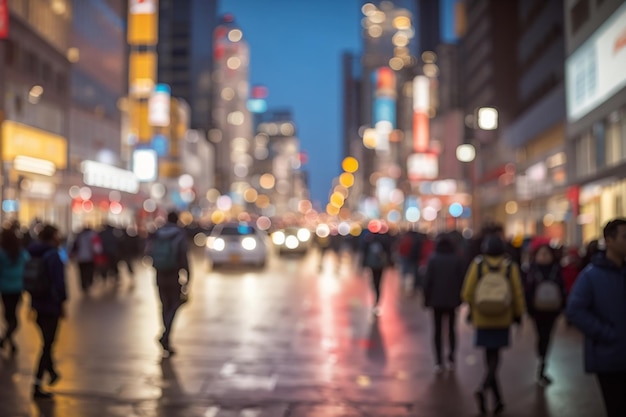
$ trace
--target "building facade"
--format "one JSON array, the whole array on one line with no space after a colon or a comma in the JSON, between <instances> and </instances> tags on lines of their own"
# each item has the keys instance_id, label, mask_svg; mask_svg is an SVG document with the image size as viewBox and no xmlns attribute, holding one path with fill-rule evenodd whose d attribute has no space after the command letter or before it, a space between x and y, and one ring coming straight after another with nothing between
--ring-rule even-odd
<instances>
[{"instance_id":1,"label":"building facade","mask_svg":"<svg viewBox=\"0 0 626 417\"><path fill-rule=\"evenodd\" d=\"M3 31L4 40L0 42L0 97L2 148L2 220L17 219L24 225L36 218L58 224L62 230L67 231L70 219L65 173L68 163L68 149L70 94L70 63L67 57L71 36L72 12L72 2L68 0L51 1L37 0L9 0L5 16L8 29Z\"/></svg>"},{"instance_id":2,"label":"building facade","mask_svg":"<svg viewBox=\"0 0 626 417\"><path fill-rule=\"evenodd\" d=\"M565 143L565 112L564 63L565 57L563 0L551 0L539 2L519 2L518 22L520 33L517 49L517 60L520 71L518 84L519 98L517 117L503 132L506 143L516 150L515 198L505 204L507 230L514 235L542 235L562 241L568 240L568 222L571 218L572 211L567 199L567 185Z\"/></svg>"},{"instance_id":3,"label":"building facade","mask_svg":"<svg viewBox=\"0 0 626 417\"><path fill-rule=\"evenodd\" d=\"M211 89L212 83L211 76L213 61L213 33L217 23L217 0L160 0L158 25L159 41L157 47L158 71L158 83L170 85L172 96L185 100L191 108L191 117L190 124L192 129L201 129L206 133L211 127Z\"/></svg>"},{"instance_id":4,"label":"building facade","mask_svg":"<svg viewBox=\"0 0 626 417\"><path fill-rule=\"evenodd\" d=\"M622 70L626 65L626 4L619 0L592 1L588 0L565 0L565 29L566 49L565 80L567 119L566 134L566 152L568 163L568 179L571 186L569 199L577 203L573 211L575 220L575 242L585 242L600 237L602 228L607 221L615 217L626 215L626 183L624 179L626 172L626 72Z\"/></svg>"}]
</instances>

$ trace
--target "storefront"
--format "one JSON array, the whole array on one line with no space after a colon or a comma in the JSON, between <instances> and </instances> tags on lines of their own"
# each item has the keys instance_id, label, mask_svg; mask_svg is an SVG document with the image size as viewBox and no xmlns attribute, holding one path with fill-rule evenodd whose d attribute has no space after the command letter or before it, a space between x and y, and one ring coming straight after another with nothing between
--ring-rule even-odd
<instances>
[{"instance_id":1,"label":"storefront","mask_svg":"<svg viewBox=\"0 0 626 417\"><path fill-rule=\"evenodd\" d=\"M62 172L67 166L67 143L65 138L30 126L7 120L2 123L2 167L4 181L2 195L2 220L18 220L21 225L28 225L35 219L56 224L63 230L68 224L69 219L67 207L64 201L58 199L57 189L62 182Z\"/></svg>"},{"instance_id":2,"label":"storefront","mask_svg":"<svg viewBox=\"0 0 626 417\"><path fill-rule=\"evenodd\" d=\"M578 221L582 229L582 240L585 244L591 240L600 238L602 233L602 229L607 222L617 217L624 217L626 214L626 180L614 178L607 178L603 180L588 184L581 187L580 192L580 215Z\"/></svg>"}]
</instances>

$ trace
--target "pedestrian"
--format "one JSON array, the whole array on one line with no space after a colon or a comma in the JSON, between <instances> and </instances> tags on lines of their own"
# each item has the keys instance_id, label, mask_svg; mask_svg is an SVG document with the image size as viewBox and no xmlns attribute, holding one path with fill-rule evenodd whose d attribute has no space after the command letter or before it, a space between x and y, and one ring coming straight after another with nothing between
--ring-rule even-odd
<instances>
[{"instance_id":1,"label":"pedestrian","mask_svg":"<svg viewBox=\"0 0 626 417\"><path fill-rule=\"evenodd\" d=\"M100 237L88 224L77 235L72 245L71 252L72 258L76 259L78 266L80 278L81 288L84 294L88 292L93 283L96 265L96 257L103 254L103 249Z\"/></svg>"},{"instance_id":2,"label":"pedestrian","mask_svg":"<svg viewBox=\"0 0 626 417\"><path fill-rule=\"evenodd\" d=\"M585 337L585 346L584 360L586 372L596 375L603 397L608 417L626 417L626 233L626 218L619 218L608 222L604 229L605 250L595 254L590 263L580 274L575 283L567 303L567 315L571 323L582 331Z\"/></svg>"},{"instance_id":3,"label":"pedestrian","mask_svg":"<svg viewBox=\"0 0 626 417\"><path fill-rule=\"evenodd\" d=\"M399 239L397 247L397 253L398 259L401 290L408 290L411 283L407 280L407 276L412 277L415 275L415 270L417 267L417 263L413 258L413 247L417 244L418 234L415 230L408 230Z\"/></svg>"},{"instance_id":4,"label":"pedestrian","mask_svg":"<svg viewBox=\"0 0 626 417\"><path fill-rule=\"evenodd\" d=\"M379 306L381 295L381 288L384 271L386 267L390 266L391 252L387 241L381 233L368 233L365 237L363 243L361 265L365 268L369 269L375 294L375 299L372 311L374 315L380 315L381 311Z\"/></svg>"},{"instance_id":5,"label":"pedestrian","mask_svg":"<svg viewBox=\"0 0 626 417\"><path fill-rule=\"evenodd\" d=\"M0 250L0 292L4 308L4 316L7 327L4 335L0 337L0 348L4 348L7 342L12 354L17 353L18 349L13 337L13 335L18 326L18 321L17 310L21 300L24 287L23 276L25 263L30 259L30 255L22 246L20 238L17 233L18 229L11 228L2 230Z\"/></svg>"},{"instance_id":6,"label":"pedestrian","mask_svg":"<svg viewBox=\"0 0 626 417\"><path fill-rule=\"evenodd\" d=\"M555 323L565 306L566 293L559 262L553 249L548 243L541 243L535 244L531 243L529 269L524 279L527 310L535 325L537 344L536 349L538 360L537 381L540 386L546 386L552 383L552 379L546 374L547 362L547 355Z\"/></svg>"},{"instance_id":7,"label":"pedestrian","mask_svg":"<svg viewBox=\"0 0 626 417\"><path fill-rule=\"evenodd\" d=\"M583 269L590 264L592 260L596 253L600 251L599 241L597 239L593 239L586 245L583 258L582 257L582 262L581 269Z\"/></svg>"},{"instance_id":8,"label":"pedestrian","mask_svg":"<svg viewBox=\"0 0 626 417\"><path fill-rule=\"evenodd\" d=\"M436 364L435 371L440 374L443 370L442 339L442 328L443 320L447 319L448 329L448 341L449 347L447 359L449 369L453 369L455 361L456 341L456 312L461 303L461 290L463 285L465 272L465 263L462 257L458 252L451 236L446 234L440 234L436 240L434 252L427 263L423 286L424 290L424 306L433 309L434 329L433 339Z\"/></svg>"},{"instance_id":9,"label":"pedestrian","mask_svg":"<svg viewBox=\"0 0 626 417\"><path fill-rule=\"evenodd\" d=\"M486 414L486 396L490 390L494 398L494 414L499 415L505 410L497 375L500 359L500 351L509 345L509 331L512 324L521 322L521 318L525 310L524 293L521 282L519 268L507 255L505 243L499 235L491 235L483 239L481 254L473 260L466 275L462 291L462 298L469 304L471 315L471 320L475 328L475 346L484 349L485 357L486 373L482 384L475 394L475 398L479 409L482 414Z\"/></svg>"},{"instance_id":10,"label":"pedestrian","mask_svg":"<svg viewBox=\"0 0 626 417\"><path fill-rule=\"evenodd\" d=\"M102 245L105 262L104 266L100 268L100 274L104 282L108 279L111 274L115 282L119 284L119 269L118 264L120 260L121 253L120 240L122 234L120 230L110 224L106 224L99 233L99 235Z\"/></svg>"},{"instance_id":11,"label":"pedestrian","mask_svg":"<svg viewBox=\"0 0 626 417\"><path fill-rule=\"evenodd\" d=\"M47 224L42 226L38 241L32 242L28 249L31 257L41 259L49 286L45 295L31 296L31 307L37 312L36 322L41 332L43 343L41 354L36 372L33 390L33 397L46 399L54 397L52 393L42 390L43 380L46 373L49 377L49 385L54 385L60 377L55 367L52 351L56 338L59 320L65 317L65 311L64 304L67 299L65 270L63 262L58 254L58 250L61 240L59 231L55 226Z\"/></svg>"},{"instance_id":12,"label":"pedestrian","mask_svg":"<svg viewBox=\"0 0 626 417\"><path fill-rule=\"evenodd\" d=\"M162 318L164 330L159 341L166 356L173 355L175 352L170 343L170 339L173 322L178 309L186 300L191 277L188 258L188 246L184 230L178 226L179 217L177 213L172 211L168 213L167 222L150 237L146 246L146 254L152 258L154 267L156 271L156 282L162 307ZM185 271L186 279L183 285L180 281L180 270Z\"/></svg>"},{"instance_id":13,"label":"pedestrian","mask_svg":"<svg viewBox=\"0 0 626 417\"><path fill-rule=\"evenodd\" d=\"M563 258L561 263L563 280L567 297L570 294L577 277L581 271L582 261L578 251L578 247L570 247Z\"/></svg>"}]
</instances>

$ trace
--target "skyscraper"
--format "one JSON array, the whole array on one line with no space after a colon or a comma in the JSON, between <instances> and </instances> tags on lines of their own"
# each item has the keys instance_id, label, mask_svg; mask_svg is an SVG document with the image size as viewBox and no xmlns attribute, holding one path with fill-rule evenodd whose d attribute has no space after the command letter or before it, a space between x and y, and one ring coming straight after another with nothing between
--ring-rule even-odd
<instances>
[{"instance_id":1,"label":"skyscraper","mask_svg":"<svg viewBox=\"0 0 626 417\"><path fill-rule=\"evenodd\" d=\"M190 125L192 129L202 129L205 133L211 128L211 113L210 104L211 100L212 41L213 33L217 20L217 0L159 0L159 42L157 47L158 61L158 83L170 85L172 97L183 98L191 107L191 116Z\"/></svg>"}]
</instances>

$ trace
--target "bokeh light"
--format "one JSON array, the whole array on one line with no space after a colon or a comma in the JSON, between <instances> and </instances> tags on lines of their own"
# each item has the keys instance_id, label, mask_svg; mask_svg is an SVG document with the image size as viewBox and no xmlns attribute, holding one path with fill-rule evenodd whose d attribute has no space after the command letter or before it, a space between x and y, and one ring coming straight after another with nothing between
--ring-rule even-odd
<instances>
[{"instance_id":1,"label":"bokeh light","mask_svg":"<svg viewBox=\"0 0 626 417\"><path fill-rule=\"evenodd\" d=\"M218 211L214 211L211 216L211 221L215 224L220 224L220 223L224 222L225 218L226 218L225 214L221 211L217 210Z\"/></svg>"},{"instance_id":2,"label":"bokeh light","mask_svg":"<svg viewBox=\"0 0 626 417\"><path fill-rule=\"evenodd\" d=\"M262 216L257 219L256 224L259 229L264 231L268 230L271 226L271 221L268 217L264 216Z\"/></svg>"},{"instance_id":3,"label":"bokeh light","mask_svg":"<svg viewBox=\"0 0 626 417\"><path fill-rule=\"evenodd\" d=\"M260 178L259 181L260 186L265 189L272 189L275 185L275 178L272 174L268 173L264 173Z\"/></svg>"},{"instance_id":4,"label":"bokeh light","mask_svg":"<svg viewBox=\"0 0 626 417\"><path fill-rule=\"evenodd\" d=\"M349 173L353 173L357 171L359 167L359 164L357 159L353 157L349 156L344 159L342 163L342 167L345 172Z\"/></svg>"},{"instance_id":5,"label":"bokeh light","mask_svg":"<svg viewBox=\"0 0 626 417\"><path fill-rule=\"evenodd\" d=\"M246 202L250 203L254 203L257 199L258 195L258 192L253 188L248 188L244 193L243 195Z\"/></svg>"},{"instance_id":6,"label":"bokeh light","mask_svg":"<svg viewBox=\"0 0 626 417\"><path fill-rule=\"evenodd\" d=\"M354 184L354 175L348 172L345 172L340 175L339 180L340 184L345 187L348 188L352 187Z\"/></svg>"}]
</instances>

